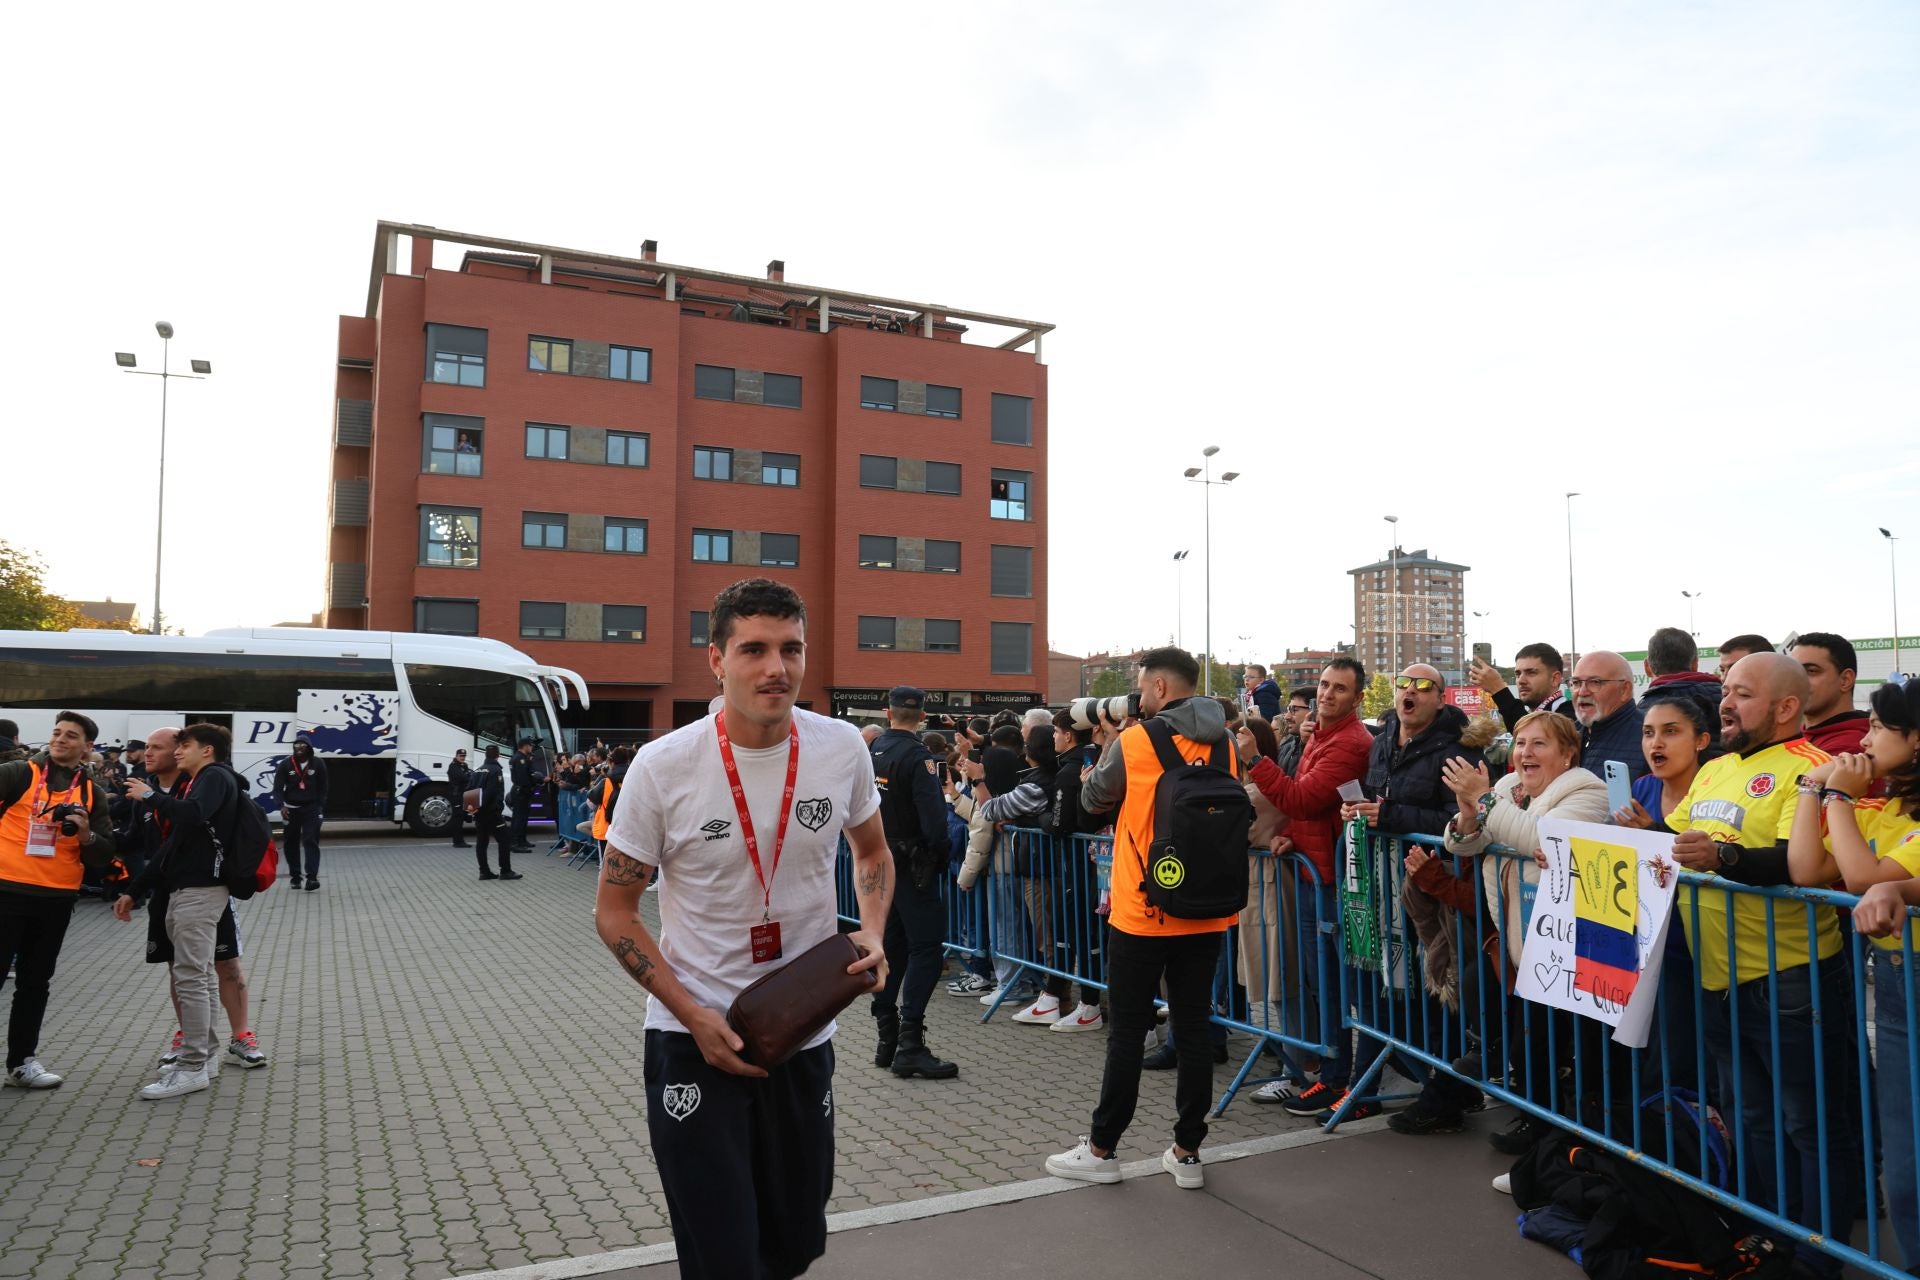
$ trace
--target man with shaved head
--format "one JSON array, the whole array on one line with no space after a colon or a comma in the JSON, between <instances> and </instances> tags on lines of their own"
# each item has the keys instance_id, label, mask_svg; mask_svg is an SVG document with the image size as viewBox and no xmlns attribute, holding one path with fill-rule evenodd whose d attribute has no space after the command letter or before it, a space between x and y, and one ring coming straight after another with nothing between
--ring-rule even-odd
<instances>
[{"instance_id":1,"label":"man with shaved head","mask_svg":"<svg viewBox=\"0 0 1920 1280\"><path fill-rule=\"evenodd\" d=\"M1847 1106L1842 1082L1858 1067L1851 1058L1850 980L1833 911L1783 901L1772 904L1758 895L1682 885L1673 908L1687 934L1704 994L1701 1028L1719 1073L1722 1100L1739 1099L1745 1127L1749 1197L1795 1222L1819 1225L1823 1179L1827 1183L1831 1237L1846 1242L1862 1194L1859 1108ZM1702 766L1687 794L1666 820L1676 835L1672 856L1690 870L1751 884L1788 884L1786 847L1799 803L1822 803L1821 787L1801 779L1830 756L1807 740L1802 726L1811 684L1801 664L1788 655L1764 651L1747 654L1728 670L1720 712L1725 755ZM1838 1274L1838 1264L1803 1245L1799 1261L1815 1273ZM1785 1184L1775 1185L1776 1106L1786 1146ZM1823 1154L1815 1071L1828 1082ZM1738 1039L1734 1039L1732 1007L1738 1002ZM1729 913L1733 923L1731 955L1727 944Z\"/></svg>"},{"instance_id":2,"label":"man with shaved head","mask_svg":"<svg viewBox=\"0 0 1920 1280\"><path fill-rule=\"evenodd\" d=\"M1626 767L1633 781L1650 772L1641 745L1642 710L1634 699L1632 668L1620 654L1609 651L1594 651L1580 657L1570 684L1575 717L1580 726L1581 766L1601 776L1605 762L1614 761Z\"/></svg>"}]
</instances>

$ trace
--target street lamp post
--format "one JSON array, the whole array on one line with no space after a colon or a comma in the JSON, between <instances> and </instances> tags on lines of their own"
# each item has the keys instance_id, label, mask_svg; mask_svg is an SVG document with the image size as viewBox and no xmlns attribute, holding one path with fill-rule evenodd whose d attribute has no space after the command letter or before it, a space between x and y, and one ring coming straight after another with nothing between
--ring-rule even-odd
<instances>
[{"instance_id":1,"label":"street lamp post","mask_svg":"<svg viewBox=\"0 0 1920 1280\"><path fill-rule=\"evenodd\" d=\"M1210 474L1211 458L1220 451L1218 446L1210 445L1203 449L1203 467L1186 468L1184 475L1190 481L1206 485L1203 505L1205 530L1204 547L1206 560L1204 617L1206 656L1203 668L1204 692L1211 697L1211 668L1212 664L1211 631L1211 543L1210 498L1212 486L1230 484L1240 473L1234 471L1224 472L1217 481Z\"/></svg>"},{"instance_id":2,"label":"street lamp post","mask_svg":"<svg viewBox=\"0 0 1920 1280\"><path fill-rule=\"evenodd\" d=\"M1898 674L1900 670L1900 651L1901 647L1898 616L1896 536L1892 534L1888 528L1880 527L1879 531L1887 540L1889 547L1893 618L1893 673Z\"/></svg>"},{"instance_id":3,"label":"street lamp post","mask_svg":"<svg viewBox=\"0 0 1920 1280\"><path fill-rule=\"evenodd\" d=\"M1390 651L1392 658L1392 669L1396 674L1400 669L1399 655L1400 622L1397 611L1398 593L1398 571L1397 562L1398 546L1397 515L1386 515L1383 519L1391 525L1390 568L1388 603L1388 623L1390 630Z\"/></svg>"},{"instance_id":4,"label":"street lamp post","mask_svg":"<svg viewBox=\"0 0 1920 1280\"><path fill-rule=\"evenodd\" d=\"M1688 600L1689 616L1689 634L1697 640L1699 634L1696 623L1696 612L1697 600L1705 593L1698 591L1692 591L1682 590L1681 594Z\"/></svg>"},{"instance_id":5,"label":"street lamp post","mask_svg":"<svg viewBox=\"0 0 1920 1280\"><path fill-rule=\"evenodd\" d=\"M1184 586L1184 563L1190 554L1190 550L1185 549L1174 552L1172 558L1176 564L1177 591L1176 644L1184 649L1184 608L1183 604Z\"/></svg>"},{"instance_id":6,"label":"street lamp post","mask_svg":"<svg viewBox=\"0 0 1920 1280\"><path fill-rule=\"evenodd\" d=\"M170 341L175 332L171 322L163 321L156 322L155 329L163 341L163 369L157 372L138 369L135 354L127 352L116 352L115 360L122 371L161 378L160 437L156 528L154 603L151 630L156 635L162 632L161 592L164 525L165 464L166 447L168 382L175 378L203 379L211 373L210 362L198 359L190 360L191 373L175 373L170 370Z\"/></svg>"},{"instance_id":7,"label":"street lamp post","mask_svg":"<svg viewBox=\"0 0 1920 1280\"><path fill-rule=\"evenodd\" d=\"M1575 588L1573 534L1571 520L1571 502L1574 497L1581 496L1579 492L1566 492L1566 514L1568 569L1568 588L1570 660L1574 659L1579 653L1577 641L1577 627L1575 607Z\"/></svg>"},{"instance_id":8,"label":"street lamp post","mask_svg":"<svg viewBox=\"0 0 1920 1280\"><path fill-rule=\"evenodd\" d=\"M1490 644L1488 627L1484 620L1491 616L1492 610L1486 611L1473 611L1472 616L1480 621L1480 627L1482 631L1482 642Z\"/></svg>"}]
</instances>

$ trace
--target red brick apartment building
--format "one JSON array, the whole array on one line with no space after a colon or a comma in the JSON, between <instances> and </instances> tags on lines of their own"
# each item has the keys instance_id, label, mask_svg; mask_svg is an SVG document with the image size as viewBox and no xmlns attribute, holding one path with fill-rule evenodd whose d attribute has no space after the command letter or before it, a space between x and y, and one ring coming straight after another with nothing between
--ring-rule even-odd
<instances>
[{"instance_id":1,"label":"red brick apartment building","mask_svg":"<svg viewBox=\"0 0 1920 1280\"><path fill-rule=\"evenodd\" d=\"M777 260L763 279L660 262L652 240L633 258L380 222L365 315L340 317L326 626L492 636L586 677L593 706L564 713L562 722L631 737L698 719L715 690L705 651L707 606L729 581L763 574L792 584L808 601L810 656L803 705L834 714L881 708L886 688L905 682L928 688L935 709L962 711L1039 703L1045 688L1047 386L1042 323L787 281ZM436 240L466 248L459 270L433 268Z\"/></svg>"}]
</instances>

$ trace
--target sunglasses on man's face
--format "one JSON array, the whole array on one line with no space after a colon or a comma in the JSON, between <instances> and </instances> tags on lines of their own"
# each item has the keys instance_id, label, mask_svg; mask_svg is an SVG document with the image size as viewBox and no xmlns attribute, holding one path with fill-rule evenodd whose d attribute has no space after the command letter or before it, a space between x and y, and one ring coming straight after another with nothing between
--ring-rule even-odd
<instances>
[{"instance_id":1,"label":"sunglasses on man's face","mask_svg":"<svg viewBox=\"0 0 1920 1280\"><path fill-rule=\"evenodd\" d=\"M1401 676L1396 679L1395 686L1401 690L1412 689L1421 693L1431 692L1439 687L1439 682L1431 678Z\"/></svg>"}]
</instances>

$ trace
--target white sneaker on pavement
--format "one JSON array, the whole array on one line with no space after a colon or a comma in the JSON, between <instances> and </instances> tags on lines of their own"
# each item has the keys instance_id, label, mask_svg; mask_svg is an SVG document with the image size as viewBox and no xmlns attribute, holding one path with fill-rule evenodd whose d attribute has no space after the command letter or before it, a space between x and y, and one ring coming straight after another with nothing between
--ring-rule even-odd
<instances>
[{"instance_id":1,"label":"white sneaker on pavement","mask_svg":"<svg viewBox=\"0 0 1920 1280\"><path fill-rule=\"evenodd\" d=\"M1094 1154L1088 1137L1082 1136L1073 1150L1048 1157L1045 1162L1046 1171L1053 1176L1101 1184L1116 1183L1121 1180L1120 1163L1113 1152L1103 1158Z\"/></svg>"},{"instance_id":2,"label":"white sneaker on pavement","mask_svg":"<svg viewBox=\"0 0 1920 1280\"><path fill-rule=\"evenodd\" d=\"M1026 1024L1052 1025L1058 1023L1061 1017L1060 1004L1057 998L1044 996L1031 1005L1026 1006L1011 1016L1013 1021Z\"/></svg>"},{"instance_id":3,"label":"white sneaker on pavement","mask_svg":"<svg viewBox=\"0 0 1920 1280\"><path fill-rule=\"evenodd\" d=\"M228 1054L235 1059L245 1068L254 1068L267 1066L267 1057L259 1047L255 1033L249 1031L232 1038L227 1049Z\"/></svg>"},{"instance_id":4,"label":"white sneaker on pavement","mask_svg":"<svg viewBox=\"0 0 1920 1280\"><path fill-rule=\"evenodd\" d=\"M957 997L976 996L983 992L991 992L997 984L991 980L969 973L960 978L948 983L946 987L948 994Z\"/></svg>"},{"instance_id":5,"label":"white sneaker on pavement","mask_svg":"<svg viewBox=\"0 0 1920 1280\"><path fill-rule=\"evenodd\" d=\"M1050 1026L1051 1031L1068 1033L1099 1030L1105 1027L1104 1015L1098 1005L1081 1004L1073 1014L1061 1017Z\"/></svg>"},{"instance_id":6,"label":"white sneaker on pavement","mask_svg":"<svg viewBox=\"0 0 1920 1280\"><path fill-rule=\"evenodd\" d=\"M197 1069L189 1069L176 1064L166 1069L159 1079L141 1088L137 1095L140 1100L164 1100L207 1089L211 1082L208 1070L204 1067Z\"/></svg>"},{"instance_id":7,"label":"white sneaker on pavement","mask_svg":"<svg viewBox=\"0 0 1920 1280\"><path fill-rule=\"evenodd\" d=\"M1495 1190L1505 1194L1512 1195L1511 1172L1503 1172L1492 1179L1491 1185Z\"/></svg>"},{"instance_id":8,"label":"white sneaker on pavement","mask_svg":"<svg viewBox=\"0 0 1920 1280\"><path fill-rule=\"evenodd\" d=\"M4 1082L5 1086L29 1089L51 1089L63 1084L63 1077L48 1070L34 1057L28 1057L17 1067L5 1072Z\"/></svg>"},{"instance_id":9,"label":"white sneaker on pavement","mask_svg":"<svg viewBox=\"0 0 1920 1280\"><path fill-rule=\"evenodd\" d=\"M1293 1095L1284 1080L1273 1080L1257 1089L1250 1096L1252 1102L1263 1104L1280 1104Z\"/></svg>"},{"instance_id":10,"label":"white sneaker on pavement","mask_svg":"<svg viewBox=\"0 0 1920 1280\"><path fill-rule=\"evenodd\" d=\"M1175 1178L1177 1186L1184 1189L1198 1189L1204 1187L1204 1171L1198 1152L1181 1158L1173 1145L1162 1154L1162 1167Z\"/></svg>"}]
</instances>

